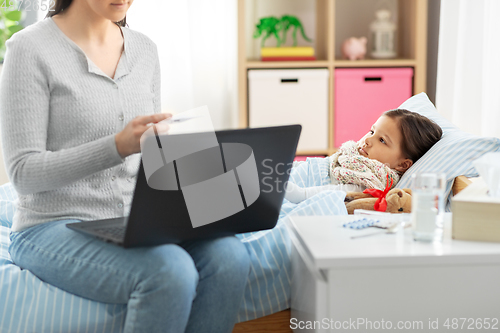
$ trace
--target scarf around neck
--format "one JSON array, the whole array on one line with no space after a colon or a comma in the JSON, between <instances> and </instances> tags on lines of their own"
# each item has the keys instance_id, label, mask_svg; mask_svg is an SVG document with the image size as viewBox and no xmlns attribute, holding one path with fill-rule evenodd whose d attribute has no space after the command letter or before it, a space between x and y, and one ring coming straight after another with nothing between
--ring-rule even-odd
<instances>
[{"instance_id":1,"label":"scarf around neck","mask_svg":"<svg viewBox=\"0 0 500 333\"><path fill-rule=\"evenodd\" d=\"M338 151L329 157L330 169L330 179L339 181L344 184L354 184L363 186L369 189L375 189L384 190L389 183L393 180L393 184L391 188L395 187L401 176L399 172L376 160L362 156L359 152L360 142L350 141L346 141L338 150Z\"/></svg>"}]
</instances>

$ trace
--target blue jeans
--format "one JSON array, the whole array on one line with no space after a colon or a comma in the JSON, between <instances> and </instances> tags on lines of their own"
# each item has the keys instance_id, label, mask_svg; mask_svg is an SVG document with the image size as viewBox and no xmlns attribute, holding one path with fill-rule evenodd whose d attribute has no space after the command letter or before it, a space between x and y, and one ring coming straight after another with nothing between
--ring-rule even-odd
<instances>
[{"instance_id":1,"label":"blue jeans","mask_svg":"<svg viewBox=\"0 0 500 333\"><path fill-rule=\"evenodd\" d=\"M69 229L64 224L77 220L60 220L41 224L19 232L12 232L9 251L14 262L22 268L29 270L42 280L72 294L100 302L107 303L127 304L127 311L124 327L124 333L139 332L231 332L236 321L243 295L249 271L250 261L246 247L234 236L208 240L186 241L178 245L168 244L157 246L126 249Z\"/></svg>"}]
</instances>

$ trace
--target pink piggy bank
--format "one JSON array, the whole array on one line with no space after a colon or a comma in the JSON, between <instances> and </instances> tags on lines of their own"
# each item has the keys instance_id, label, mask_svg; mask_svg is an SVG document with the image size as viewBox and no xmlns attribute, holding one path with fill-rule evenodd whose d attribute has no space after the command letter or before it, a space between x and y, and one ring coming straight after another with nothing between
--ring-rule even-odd
<instances>
[{"instance_id":1,"label":"pink piggy bank","mask_svg":"<svg viewBox=\"0 0 500 333\"><path fill-rule=\"evenodd\" d=\"M356 37L352 37L345 40L342 45L341 49L342 53L344 59L355 60L359 59L363 59L366 53L366 49L367 39L366 37L354 38Z\"/></svg>"}]
</instances>

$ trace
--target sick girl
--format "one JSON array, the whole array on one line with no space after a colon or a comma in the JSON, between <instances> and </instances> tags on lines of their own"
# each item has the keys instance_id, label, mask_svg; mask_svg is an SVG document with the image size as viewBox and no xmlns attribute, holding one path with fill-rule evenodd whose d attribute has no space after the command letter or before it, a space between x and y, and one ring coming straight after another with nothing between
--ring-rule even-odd
<instances>
[{"instance_id":1,"label":"sick girl","mask_svg":"<svg viewBox=\"0 0 500 333\"><path fill-rule=\"evenodd\" d=\"M417 113L402 109L397 109L384 112L380 118L373 124L369 132L357 142L350 141L343 143L337 152L327 158L329 165L329 176L332 184L320 186L301 188L290 180L287 184L285 197L289 202L298 203L320 192L327 190L342 190L346 192L361 192L367 188L383 190L387 187L394 188L403 174L442 137L442 129L435 122ZM305 162L296 162L295 167Z\"/></svg>"}]
</instances>

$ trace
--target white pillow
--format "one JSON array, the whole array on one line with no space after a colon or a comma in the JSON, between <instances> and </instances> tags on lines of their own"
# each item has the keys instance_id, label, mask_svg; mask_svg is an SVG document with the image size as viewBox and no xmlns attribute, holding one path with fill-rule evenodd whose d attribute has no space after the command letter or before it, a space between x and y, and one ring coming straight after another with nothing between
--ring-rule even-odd
<instances>
[{"instance_id":1,"label":"white pillow","mask_svg":"<svg viewBox=\"0 0 500 333\"><path fill-rule=\"evenodd\" d=\"M446 210L449 211L451 206L451 199L452 195L451 191L454 179L458 176L463 175L467 177L477 177L478 173L471 162L488 152L496 152L500 151L500 139L493 137L481 137L462 131L438 113L435 107L424 92L407 99L399 108L404 109L424 115L437 123L443 129L443 137L431 149L407 170L397 185L398 188L411 188L411 175L418 171L431 171L444 172L447 177L446 199L447 201Z\"/></svg>"}]
</instances>

